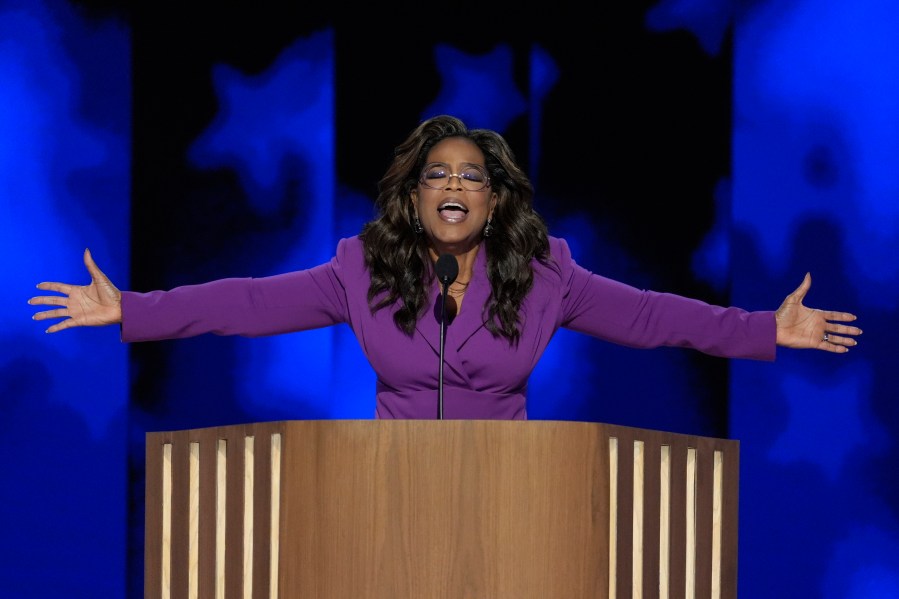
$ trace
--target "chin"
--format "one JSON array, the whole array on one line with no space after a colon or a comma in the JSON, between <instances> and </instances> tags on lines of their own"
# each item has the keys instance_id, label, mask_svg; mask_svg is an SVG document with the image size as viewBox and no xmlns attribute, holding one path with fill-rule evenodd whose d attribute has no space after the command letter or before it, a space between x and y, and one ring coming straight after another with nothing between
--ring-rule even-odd
<instances>
[{"instance_id":1,"label":"chin","mask_svg":"<svg viewBox=\"0 0 899 599\"><path fill-rule=\"evenodd\" d=\"M436 236L431 239L431 246L442 248L455 252L462 252L470 250L479 244L481 239L477 237L453 236Z\"/></svg>"}]
</instances>

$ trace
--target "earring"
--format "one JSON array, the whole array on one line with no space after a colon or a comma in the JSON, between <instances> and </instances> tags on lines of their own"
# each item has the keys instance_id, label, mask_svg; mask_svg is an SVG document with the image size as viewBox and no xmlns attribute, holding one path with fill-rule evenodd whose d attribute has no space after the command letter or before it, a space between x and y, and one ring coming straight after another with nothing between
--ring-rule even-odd
<instances>
[{"instance_id":1,"label":"earring","mask_svg":"<svg viewBox=\"0 0 899 599\"><path fill-rule=\"evenodd\" d=\"M485 237L489 237L493 234L493 230L492 221L488 219L484 228L483 232L483 236Z\"/></svg>"},{"instance_id":2,"label":"earring","mask_svg":"<svg viewBox=\"0 0 899 599\"><path fill-rule=\"evenodd\" d=\"M413 220L413 229L414 233L418 235L423 234L424 230L419 219L417 215L414 215Z\"/></svg>"}]
</instances>

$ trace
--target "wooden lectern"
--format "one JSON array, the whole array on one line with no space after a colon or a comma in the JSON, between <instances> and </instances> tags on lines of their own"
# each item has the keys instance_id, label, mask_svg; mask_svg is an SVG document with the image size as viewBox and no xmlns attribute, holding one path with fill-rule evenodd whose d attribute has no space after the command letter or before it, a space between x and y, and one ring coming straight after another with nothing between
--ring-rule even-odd
<instances>
[{"instance_id":1,"label":"wooden lectern","mask_svg":"<svg viewBox=\"0 0 899 599\"><path fill-rule=\"evenodd\" d=\"M604 424L557 421L405 420L272 421L268 422L147 434L146 475L145 598L422 599L561 599L634 597L697 598L736 598L739 441L694 436Z\"/></svg>"}]
</instances>

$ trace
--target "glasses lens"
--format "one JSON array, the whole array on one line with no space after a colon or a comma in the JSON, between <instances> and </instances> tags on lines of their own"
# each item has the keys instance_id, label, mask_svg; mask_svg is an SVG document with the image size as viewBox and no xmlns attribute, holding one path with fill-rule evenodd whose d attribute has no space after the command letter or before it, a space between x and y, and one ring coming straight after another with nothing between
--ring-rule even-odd
<instances>
[{"instance_id":1,"label":"glasses lens","mask_svg":"<svg viewBox=\"0 0 899 599\"><path fill-rule=\"evenodd\" d=\"M470 165L462 169L461 173L452 173L448 166L440 163L428 165L422 173L421 181L423 185L437 189L443 189L448 186L452 177L457 177L463 189L470 191L478 191L483 189L488 185L489 181L488 175L484 169L475 165Z\"/></svg>"},{"instance_id":2,"label":"glasses lens","mask_svg":"<svg viewBox=\"0 0 899 599\"><path fill-rule=\"evenodd\" d=\"M485 171L479 167L469 166L462 170L459 176L462 182L463 187L472 191L482 189L487 185L488 177Z\"/></svg>"},{"instance_id":3,"label":"glasses lens","mask_svg":"<svg viewBox=\"0 0 899 599\"><path fill-rule=\"evenodd\" d=\"M433 164L427 166L423 172L421 179L422 183L429 187L440 189L445 187L449 180L450 171L445 165L437 164Z\"/></svg>"}]
</instances>

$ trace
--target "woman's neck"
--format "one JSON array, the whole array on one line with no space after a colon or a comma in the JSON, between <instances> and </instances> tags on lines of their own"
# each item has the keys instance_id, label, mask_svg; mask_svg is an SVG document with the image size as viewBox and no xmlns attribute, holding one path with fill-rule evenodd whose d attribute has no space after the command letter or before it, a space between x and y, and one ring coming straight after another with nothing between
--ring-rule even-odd
<instances>
[{"instance_id":1,"label":"woman's neck","mask_svg":"<svg viewBox=\"0 0 899 599\"><path fill-rule=\"evenodd\" d=\"M463 285L467 286L472 277L473 271L480 245L476 245L472 248L464 253L453 254L457 261L459 267L458 274L455 280L455 288ZM436 262L440 254L431 246L429 253L432 260Z\"/></svg>"},{"instance_id":2,"label":"woman's neck","mask_svg":"<svg viewBox=\"0 0 899 599\"><path fill-rule=\"evenodd\" d=\"M473 271L480 245L476 245L471 249L462 253L451 253L455 256L459 267L458 274L455 279L446 289L446 305L448 313L451 319L456 317L460 312L462 303L473 275ZM435 263L439 255L436 250L432 247L430 251L431 258Z\"/></svg>"}]
</instances>

